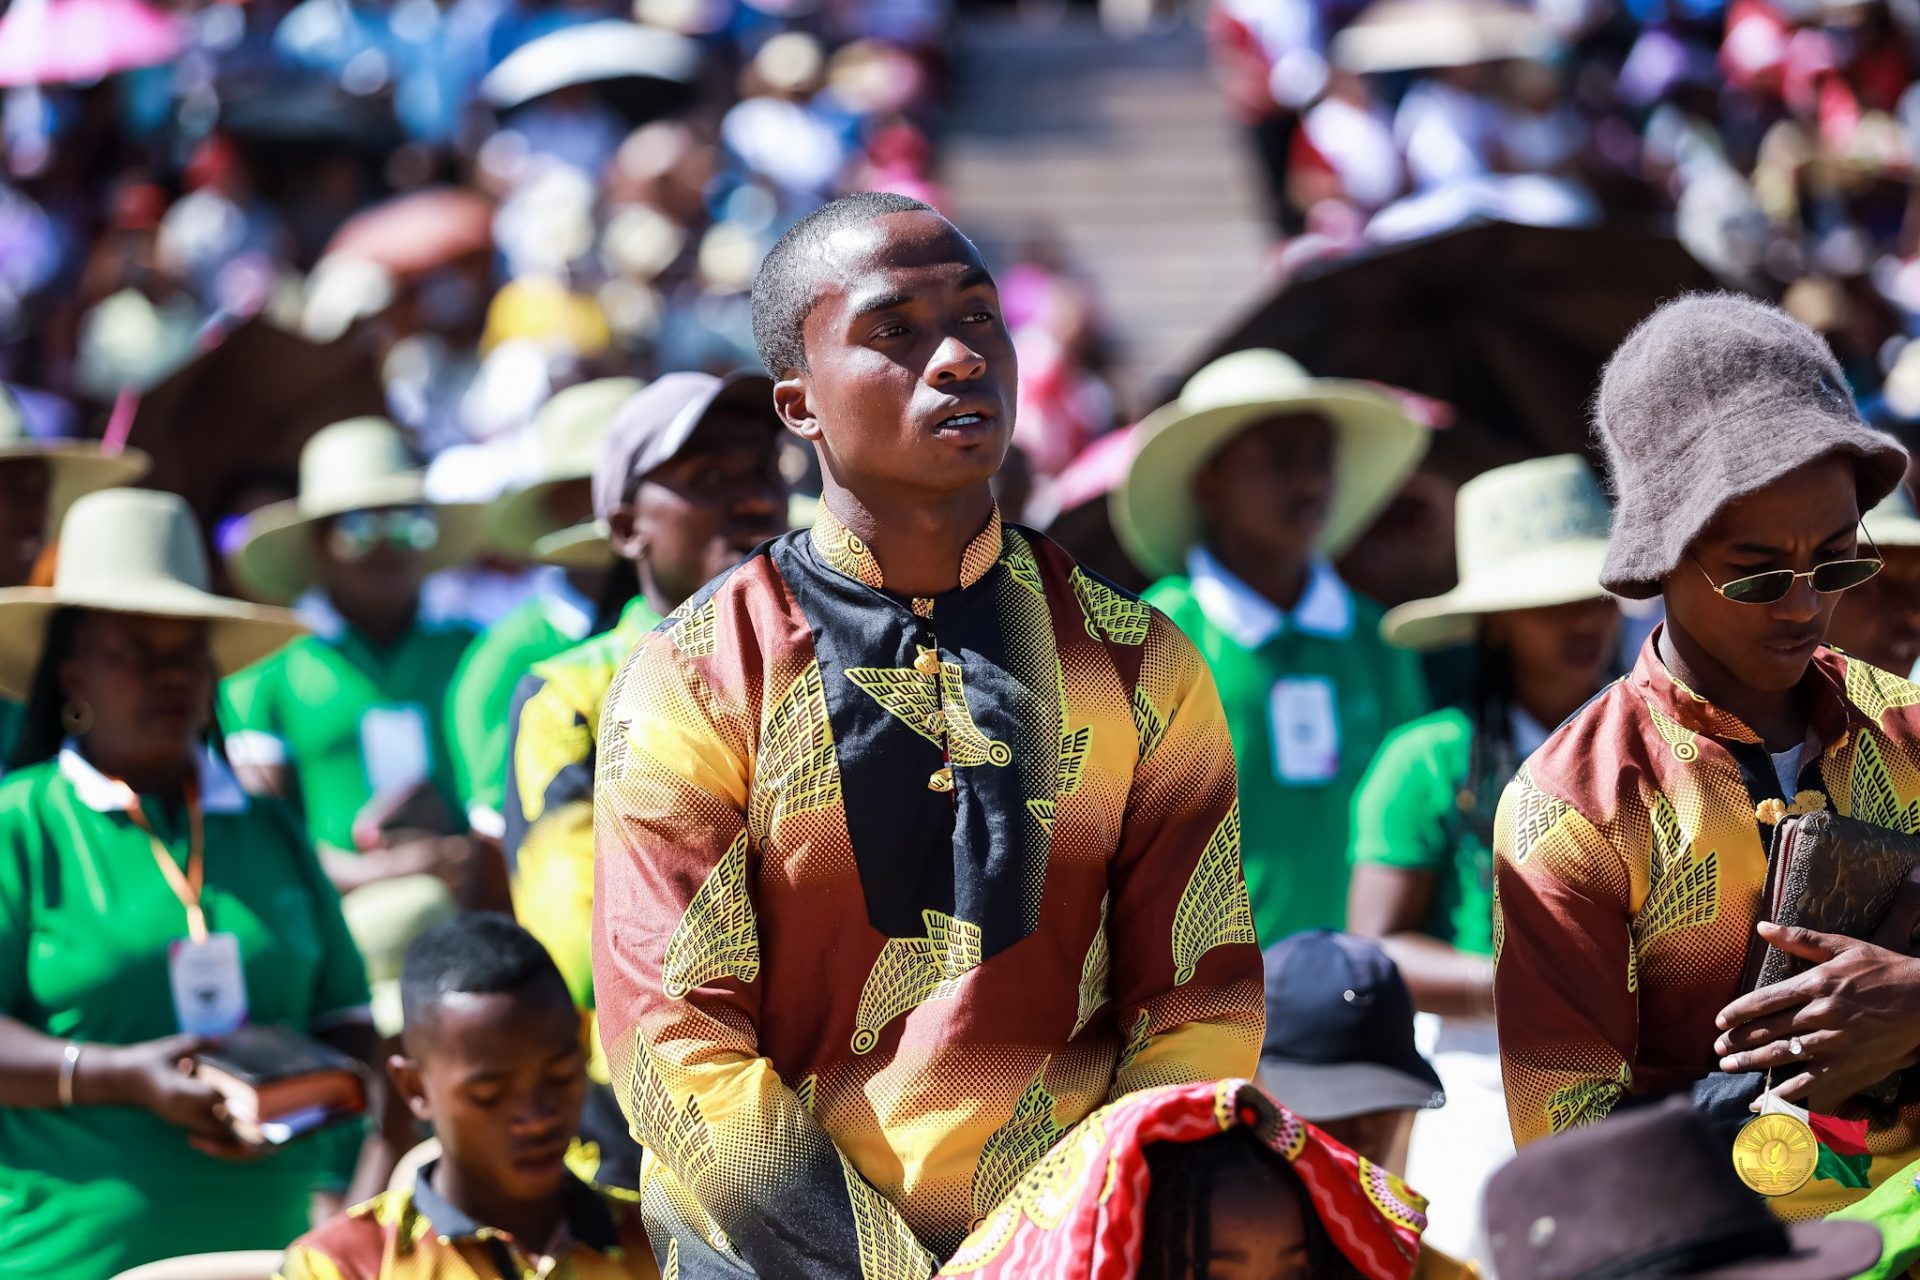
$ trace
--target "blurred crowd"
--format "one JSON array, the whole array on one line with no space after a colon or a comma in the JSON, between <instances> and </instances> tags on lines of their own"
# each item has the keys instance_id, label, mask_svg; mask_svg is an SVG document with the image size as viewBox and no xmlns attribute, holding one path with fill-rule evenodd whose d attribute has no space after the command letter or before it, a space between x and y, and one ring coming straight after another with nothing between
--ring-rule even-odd
<instances>
[{"instance_id":1,"label":"blurred crowd","mask_svg":"<svg viewBox=\"0 0 1920 1280\"><path fill-rule=\"evenodd\" d=\"M1906 345L1920 323L1920 244L1914 181L1920 105L1912 87L1920 14L1911 5L1789 0L1547 0L1527 5L1482 1L1221 0L1210 7L1209 31L1224 91L1266 179L1275 226L1288 240L1284 268L1489 217L1546 225L1669 225L1694 256L1729 284L1784 301L1789 311L1829 337L1870 412L1897 423L1920 415L1920 351Z\"/></svg>"}]
</instances>

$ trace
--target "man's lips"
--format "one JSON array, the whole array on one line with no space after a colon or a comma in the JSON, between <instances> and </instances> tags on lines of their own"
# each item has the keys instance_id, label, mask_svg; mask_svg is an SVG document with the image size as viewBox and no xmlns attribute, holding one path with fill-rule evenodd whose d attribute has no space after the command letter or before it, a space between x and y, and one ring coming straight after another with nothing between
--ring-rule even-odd
<instances>
[{"instance_id":1,"label":"man's lips","mask_svg":"<svg viewBox=\"0 0 1920 1280\"><path fill-rule=\"evenodd\" d=\"M992 429L1000 416L997 407L987 402L962 400L931 418L931 430L934 435L945 437L964 437L982 434Z\"/></svg>"},{"instance_id":2,"label":"man's lips","mask_svg":"<svg viewBox=\"0 0 1920 1280\"><path fill-rule=\"evenodd\" d=\"M1804 652L1809 652L1818 645L1820 638L1819 633L1802 633L1793 635L1777 636L1766 639L1761 642L1761 647L1768 652L1784 657L1792 657Z\"/></svg>"}]
</instances>

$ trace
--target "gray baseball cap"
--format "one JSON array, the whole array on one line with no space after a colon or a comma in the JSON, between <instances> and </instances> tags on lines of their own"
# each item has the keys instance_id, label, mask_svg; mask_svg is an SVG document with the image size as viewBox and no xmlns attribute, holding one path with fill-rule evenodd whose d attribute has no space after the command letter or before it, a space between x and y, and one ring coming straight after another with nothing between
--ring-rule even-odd
<instances>
[{"instance_id":1,"label":"gray baseball cap","mask_svg":"<svg viewBox=\"0 0 1920 1280\"><path fill-rule=\"evenodd\" d=\"M631 397L616 412L591 482L595 518L604 521L621 505L632 479L646 474L674 458L693 435L709 411L719 405L736 406L762 417L770 433L784 429L772 403L774 380L761 373L739 372L720 377L700 372L675 372L662 376Z\"/></svg>"}]
</instances>

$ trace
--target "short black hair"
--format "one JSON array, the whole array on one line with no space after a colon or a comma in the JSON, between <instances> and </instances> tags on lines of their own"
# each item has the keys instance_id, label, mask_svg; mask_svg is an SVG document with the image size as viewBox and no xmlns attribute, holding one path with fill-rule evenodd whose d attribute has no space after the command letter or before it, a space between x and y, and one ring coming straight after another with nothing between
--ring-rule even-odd
<instances>
[{"instance_id":1,"label":"short black hair","mask_svg":"<svg viewBox=\"0 0 1920 1280\"><path fill-rule=\"evenodd\" d=\"M410 943L403 958L400 985L404 1025L409 1034L430 1026L436 1005L446 996L457 993L488 994L515 992L542 982L551 982L558 999L572 1003L566 984L550 954L534 936L507 915L496 913L474 913L444 921L424 931Z\"/></svg>"},{"instance_id":2,"label":"short black hair","mask_svg":"<svg viewBox=\"0 0 1920 1280\"><path fill-rule=\"evenodd\" d=\"M782 379L790 370L807 368L802 327L817 300L818 261L826 241L839 231L888 215L911 212L939 213L926 203L897 193L865 191L843 196L810 213L786 231L765 256L754 278L751 295L752 327L759 356L773 378Z\"/></svg>"}]
</instances>

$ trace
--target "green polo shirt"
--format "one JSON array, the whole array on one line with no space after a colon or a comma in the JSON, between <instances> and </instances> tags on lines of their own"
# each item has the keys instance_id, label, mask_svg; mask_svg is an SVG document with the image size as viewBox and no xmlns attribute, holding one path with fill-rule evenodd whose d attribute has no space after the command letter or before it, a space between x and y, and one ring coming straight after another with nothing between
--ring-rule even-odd
<instances>
[{"instance_id":1,"label":"green polo shirt","mask_svg":"<svg viewBox=\"0 0 1920 1280\"><path fill-rule=\"evenodd\" d=\"M168 976L168 947L188 934L184 909L155 865L147 836L126 816L126 791L71 752L0 781L0 1013L46 1034L112 1045L142 1042L178 1033ZM192 1150L184 1133L149 1113L129 1107L79 1107L69 1110L0 1107L0 1277L42 1280L102 1280L139 1263L186 1253L280 1247L307 1227L310 1191L328 1174L329 1143L305 1140L250 1164L227 1163ZM205 842L203 904L211 930L237 935L252 1020L314 1030L366 1016L368 986L338 902L293 814L276 800L246 797L225 767L209 760L202 772ZM183 868L188 846L185 815L149 800L141 807Z\"/></svg>"},{"instance_id":2,"label":"green polo shirt","mask_svg":"<svg viewBox=\"0 0 1920 1280\"><path fill-rule=\"evenodd\" d=\"M223 719L235 763L283 764L292 770L298 801L313 841L344 850L353 850L352 825L379 788L430 779L452 817L463 824L465 810L456 788L444 717L451 677L475 633L465 625L417 622L394 646L377 647L344 623L322 628L331 634L303 637L222 683Z\"/></svg>"},{"instance_id":3,"label":"green polo shirt","mask_svg":"<svg viewBox=\"0 0 1920 1280\"><path fill-rule=\"evenodd\" d=\"M1202 551L1190 559L1190 574L1162 579L1144 595L1190 636L1211 667L1231 732L1238 771L1244 865L1259 939L1264 947L1303 929L1345 928L1350 807L1355 786L1389 730L1424 712L1424 691L1417 658L1379 638L1380 607L1350 592L1326 564L1316 564L1301 602L1288 614L1261 600Z\"/></svg>"},{"instance_id":4,"label":"green polo shirt","mask_svg":"<svg viewBox=\"0 0 1920 1280\"><path fill-rule=\"evenodd\" d=\"M587 639L594 615L593 605L568 587L531 600L495 623L470 645L453 675L446 712L455 780L465 808L483 823L480 813L498 815L503 811L507 756L509 747L508 718L515 687L534 665Z\"/></svg>"},{"instance_id":5,"label":"green polo shirt","mask_svg":"<svg viewBox=\"0 0 1920 1280\"><path fill-rule=\"evenodd\" d=\"M1450 707L1406 724L1389 734L1355 792L1351 852L1353 864L1372 864L1429 872L1433 880L1430 907L1421 931L1466 952L1492 955L1492 854L1486 834L1504 777L1496 779L1491 795L1461 800L1471 765L1473 726L1468 714Z\"/></svg>"}]
</instances>

